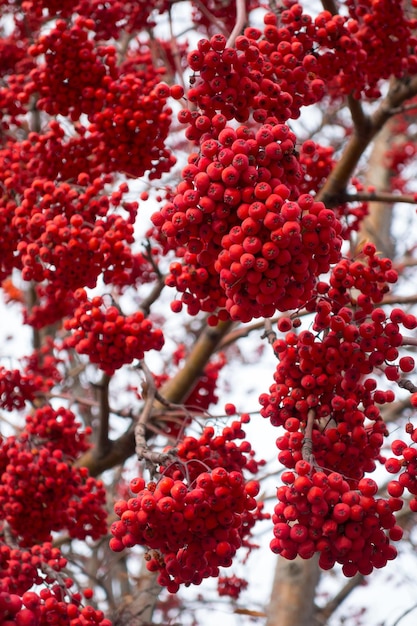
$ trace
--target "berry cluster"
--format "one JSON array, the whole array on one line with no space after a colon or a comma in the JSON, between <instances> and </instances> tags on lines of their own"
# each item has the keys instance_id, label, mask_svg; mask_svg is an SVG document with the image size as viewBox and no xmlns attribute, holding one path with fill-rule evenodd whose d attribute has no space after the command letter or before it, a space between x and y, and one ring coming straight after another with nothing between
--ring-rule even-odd
<instances>
[{"instance_id":1,"label":"berry cluster","mask_svg":"<svg viewBox=\"0 0 417 626\"><path fill-rule=\"evenodd\" d=\"M110 375L125 364L129 364L135 359L142 359L145 352L153 349L160 350L165 342L161 328L154 329L151 322L140 310L130 315L123 315L119 309L113 305L106 307L103 297L96 296L89 300L85 289L78 289L75 293L78 305L70 319L65 320L64 327L73 333L65 339L64 343L67 348L74 348L81 354L87 354L91 363L96 363L102 370Z\"/></svg>"},{"instance_id":2,"label":"berry cluster","mask_svg":"<svg viewBox=\"0 0 417 626\"><path fill-rule=\"evenodd\" d=\"M163 70L154 67L149 49L132 52L126 61L117 66L117 49L110 45L99 45L90 35L95 32L96 24L92 19L78 16L71 25L64 20L57 20L54 26L47 34L41 35L28 51L35 59L42 58L45 63L40 63L32 71L21 98L26 101L35 93L40 96L37 102L38 108L53 116L58 114L68 117L76 123L84 113L91 124L85 129L93 137L95 146L94 156L108 172L123 171L133 176L142 176L146 170L151 170L153 177L159 177L163 172L168 171L175 161L164 145L169 129L171 113L161 92L155 90ZM148 123L149 119L155 120L153 124Z\"/></svg>"},{"instance_id":3,"label":"berry cluster","mask_svg":"<svg viewBox=\"0 0 417 626\"><path fill-rule=\"evenodd\" d=\"M310 418L314 420L312 439L315 461L322 467L328 467L353 479L360 479L365 472L373 471L386 431L378 405L395 400L393 392L378 389L376 378L365 378L376 369L382 369L388 381L397 380L401 371L407 372L414 367L414 361L408 357L401 357L396 365L399 355L398 348L401 344L400 323L407 328L416 328L417 318L393 308L388 319L383 309L375 307L375 303L381 300L388 287L388 282L396 281L396 273L392 270L391 261L376 257L374 245L366 244L363 261L344 260L335 266L330 276L330 285L318 284L323 293L309 306L316 311L312 331L288 332L285 339L278 339L272 344L279 361L269 394L261 394L262 415L269 418L275 426L284 426L287 432L277 440L280 461L291 469L303 455L304 431ZM283 330L292 324L284 317L277 326ZM360 292L357 297L353 295L352 289Z\"/></svg>"},{"instance_id":4,"label":"berry cluster","mask_svg":"<svg viewBox=\"0 0 417 626\"><path fill-rule=\"evenodd\" d=\"M189 139L197 140L206 132L216 132L213 117L219 113L229 119L245 122L252 115L254 120L261 123L272 116L283 122L299 116L301 106L319 101L324 93L324 83L305 65L313 45L313 38L305 31L312 18L300 14L296 6L291 9L295 26L293 34L286 25L280 28L277 17L271 13L266 14L264 30L251 27L246 28L243 35L237 37L233 48L226 47L226 38L219 34L213 35L210 40L200 39L198 49L190 52L187 57L188 64L195 73L187 97L202 113L192 119L186 134Z\"/></svg>"},{"instance_id":5,"label":"berry cluster","mask_svg":"<svg viewBox=\"0 0 417 626\"><path fill-rule=\"evenodd\" d=\"M0 547L0 564L1 568L0 587L0 619L3 626L43 626L52 625L85 626L89 624L103 626L111 626L111 622L105 618L102 612L90 606L83 606L81 593L70 590L73 585L72 579L63 576L62 571L67 562L58 549L53 547L51 543L44 543L25 549L12 548L1 542ZM34 585L38 586L38 591L30 590ZM85 597L92 597L87 592Z\"/></svg>"},{"instance_id":6,"label":"berry cluster","mask_svg":"<svg viewBox=\"0 0 417 626\"><path fill-rule=\"evenodd\" d=\"M352 39L357 43L360 50L360 54L356 77L356 83L363 83L364 94L370 98L376 98L380 96L378 82L391 76L402 77L406 75L414 75L417 70L417 59L416 50L417 40L414 34L417 23L415 17L410 17L411 13L405 10L404 5L394 0L381 0L377 1L367 0L359 4L352 0L348 0L347 5L351 19L347 22L347 27L352 35ZM398 43L387 58L385 54L386 49L391 50L391 43L394 39ZM385 25L389 16L390 29L388 35ZM355 96L359 95L359 87L355 86Z\"/></svg>"},{"instance_id":7,"label":"berry cluster","mask_svg":"<svg viewBox=\"0 0 417 626\"><path fill-rule=\"evenodd\" d=\"M0 495L1 517L6 522L21 545L30 546L37 542L48 541L51 537L51 532L67 529L71 537L82 539L88 536L97 538L106 533L105 491L101 482L89 476L87 470L75 467L72 462L88 447L85 434L80 432L74 414L69 410L62 408L56 411L46 405L26 418L26 427L18 437L11 436L1 442L0 453L0 472L1 476ZM28 502L30 502L30 524L28 524Z\"/></svg>"},{"instance_id":8,"label":"berry cluster","mask_svg":"<svg viewBox=\"0 0 417 626\"><path fill-rule=\"evenodd\" d=\"M370 573L374 567L382 567L397 554L390 542L400 540L403 532L396 524L394 513L402 508L401 495L405 487L417 494L417 453L402 442L394 442L393 451L404 459L382 459L381 449L387 429L380 412L380 405L394 401L394 391L379 389L377 379L368 376L375 371L385 374L387 381L397 381L401 374L414 370L414 358L407 356L400 357L398 349L402 343L401 325L410 330L417 327L416 317L395 307L388 315L377 305L398 277L390 260L378 257L374 244L365 244L358 259L342 259L331 271L328 283L318 282L315 297L307 305L308 310L315 313L311 329L297 333L290 329L297 326L289 317L279 319L278 329L286 334L285 339L275 339L272 346L279 361L269 393L260 395L261 414L277 426L283 426L286 432L275 441L280 452L277 459L287 468L282 477L284 485L277 490L278 501L273 519L275 539L271 543L272 550L292 560L297 555L307 558L320 552L320 566L328 570L337 562L342 564L345 576ZM384 463L389 472L395 473L404 468L397 481L391 481L388 487L389 499L377 498L377 483L364 475L375 470L377 461Z\"/></svg>"},{"instance_id":9,"label":"berry cluster","mask_svg":"<svg viewBox=\"0 0 417 626\"><path fill-rule=\"evenodd\" d=\"M311 297L318 276L339 260L341 244L341 225L332 212L308 194L298 194L297 185L302 176L300 165L294 153L295 137L287 125L272 123L259 126L257 133L244 124L235 130L226 125L219 133L218 140L208 139L201 142L201 156L193 155L182 173L183 181L178 185L174 197L152 219L165 249L175 249L177 256L184 258L184 263L174 262L166 283L177 288L191 315L201 310L211 312L223 307L232 319L244 321L260 316L271 317L277 309L282 311L301 306Z\"/></svg>"},{"instance_id":10,"label":"berry cluster","mask_svg":"<svg viewBox=\"0 0 417 626\"><path fill-rule=\"evenodd\" d=\"M255 461L249 443L243 442L238 447L233 440L245 437L241 421L234 421L230 427L225 427L221 435L216 436L212 427L206 427L199 439L187 436L178 447L177 458L171 465L161 469L163 475L158 482L146 485L144 479L138 478L130 482L134 497L115 503L115 512L121 519L111 526L112 537L110 547L117 552L137 544L147 546L147 568L152 571L159 571L158 582L172 592L176 592L181 584L200 584L203 578L219 575L219 567L229 567L238 549L243 545L250 547L247 538L255 521L263 518L262 506L254 500L259 490L258 481L244 479L243 470L256 471L259 463Z\"/></svg>"},{"instance_id":11,"label":"berry cluster","mask_svg":"<svg viewBox=\"0 0 417 626\"><path fill-rule=\"evenodd\" d=\"M104 274L105 281L110 282L113 278L125 273L132 264L129 244L133 243L133 225L120 215L110 213L111 207L120 203L121 196L129 190L126 184L110 196L96 197L105 184L105 179L99 179L79 190L74 189L67 183L56 185L45 179L36 179L23 191L23 201L16 207L11 223L19 239L18 250L23 280L46 281L56 288L71 290L81 286L94 287L100 273ZM81 176L80 181L86 179Z\"/></svg>"},{"instance_id":12,"label":"berry cluster","mask_svg":"<svg viewBox=\"0 0 417 626\"><path fill-rule=\"evenodd\" d=\"M331 569L336 562L343 565L344 576L352 576L359 572L365 575L371 573L374 567L379 568L384 567L388 560L395 559L397 550L390 544L390 540L397 541L402 538L402 530L396 523L394 512L401 508L401 500L394 498L389 499L375 498L378 488L377 484L371 478L364 478L359 481L356 489L352 489L340 473L332 472L315 471L308 462L301 460L295 465L295 471L285 472L281 480L287 484L277 489L278 503L275 507L273 517L275 538L270 542L272 551L292 560L298 555L304 558L310 558L316 553L320 554L319 563L322 569Z\"/></svg>"},{"instance_id":13,"label":"berry cluster","mask_svg":"<svg viewBox=\"0 0 417 626\"><path fill-rule=\"evenodd\" d=\"M230 576L219 576L217 589L219 596L228 596L234 599L238 599L241 592L245 590L248 586L248 582L244 579L240 578L235 575Z\"/></svg>"},{"instance_id":14,"label":"berry cluster","mask_svg":"<svg viewBox=\"0 0 417 626\"><path fill-rule=\"evenodd\" d=\"M400 498L406 489L413 497L408 502L411 511L417 512L417 450L412 445L414 444L408 444L401 440L396 440L391 443L391 448L395 457L390 457L385 460L385 468L389 474L394 474L398 473L397 479L390 481L387 486L387 490L390 496L394 498ZM411 423L407 423L406 430L410 435L413 443L417 442L417 430Z\"/></svg>"},{"instance_id":15,"label":"berry cluster","mask_svg":"<svg viewBox=\"0 0 417 626\"><path fill-rule=\"evenodd\" d=\"M45 340L42 346L34 351L31 355L24 357L24 367L23 371L25 376L31 379L33 386L40 392L48 392L58 383L62 380L62 375L58 368L61 361L54 353L54 340L50 337Z\"/></svg>"},{"instance_id":16,"label":"berry cluster","mask_svg":"<svg viewBox=\"0 0 417 626\"><path fill-rule=\"evenodd\" d=\"M8 370L3 367L0 367L0 408L4 410L10 411L22 409L27 401L31 401L33 400L36 387L33 382L32 378L24 375L18 369Z\"/></svg>"}]
</instances>

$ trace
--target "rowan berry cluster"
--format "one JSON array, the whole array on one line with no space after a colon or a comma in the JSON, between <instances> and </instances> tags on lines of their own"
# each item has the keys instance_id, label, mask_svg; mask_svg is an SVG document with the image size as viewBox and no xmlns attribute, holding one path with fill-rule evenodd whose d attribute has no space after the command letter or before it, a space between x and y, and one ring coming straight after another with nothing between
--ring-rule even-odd
<instances>
[{"instance_id":1,"label":"rowan berry cluster","mask_svg":"<svg viewBox=\"0 0 417 626\"><path fill-rule=\"evenodd\" d=\"M404 10L404 6L394 0L366 0L359 4L352 0L348 0L347 5L351 19L347 22L347 26L361 50L361 55L358 69L364 85L364 94L370 98L380 97L378 82L391 76L402 77L406 75L413 75L417 72L416 38L413 34L417 23L415 18L409 12ZM384 60L384 52L390 48L393 40L398 43L392 53ZM390 33L388 34L384 26L389 15ZM360 95L356 86L355 96Z\"/></svg>"},{"instance_id":2,"label":"rowan berry cluster","mask_svg":"<svg viewBox=\"0 0 417 626\"><path fill-rule=\"evenodd\" d=\"M73 331L64 341L65 348L74 348L79 354L87 354L91 363L95 363L105 372L111 375L122 366L130 363L135 359L142 359L146 351L162 349L164 341L162 330L158 328L154 329L152 322L140 311L124 316L115 305L105 306L105 298L96 296L89 300L86 291L79 288L75 293L78 305L70 319L65 320L64 325L66 330Z\"/></svg>"},{"instance_id":3,"label":"rowan berry cluster","mask_svg":"<svg viewBox=\"0 0 417 626\"><path fill-rule=\"evenodd\" d=\"M395 457L390 457L385 460L385 468L389 474L398 474L397 478L389 482L387 486L387 490L390 496L394 498L399 498L403 495L404 491L408 491L412 496L408 503L411 511L417 512L417 450L412 446L417 440L417 429L409 422L406 427L406 432L410 434L412 443L408 444L401 440L396 440L392 442L391 449Z\"/></svg>"},{"instance_id":4,"label":"rowan berry cluster","mask_svg":"<svg viewBox=\"0 0 417 626\"><path fill-rule=\"evenodd\" d=\"M322 569L331 569L336 562L343 565L342 569L345 576L352 576L359 572L365 575L370 574L374 568L384 567L388 561L396 557L397 551L390 541L398 541L402 536L402 530L396 523L394 512L400 509L403 502L398 498L383 499L374 497L379 489L376 482L369 478L361 478L353 490L340 473L317 471L307 462L302 460L295 465L295 471L284 472L282 479L285 484L277 489L278 503L275 507L273 517L275 538L271 542L272 551L292 560L298 555L304 558L310 558L316 553L320 553L319 562Z\"/></svg>"},{"instance_id":5,"label":"rowan berry cluster","mask_svg":"<svg viewBox=\"0 0 417 626\"><path fill-rule=\"evenodd\" d=\"M34 59L44 59L30 73L30 78L19 96L25 102L34 94L38 94L37 107L52 116L59 115L67 116L76 123L84 113L91 124L85 128L92 137L95 145L94 156L108 172L121 171L136 176L142 176L146 170L151 170L154 177L158 177L176 161L163 146L170 127L171 112L162 93L154 91L164 70L155 68L148 49L143 54L143 48L131 54L131 58L118 65L115 46L101 45L90 36L95 32L97 23L91 18L79 16L70 24L65 20L57 20L54 26L48 33L39 36L37 40L28 50ZM148 124L150 118L156 123Z\"/></svg>"},{"instance_id":6,"label":"rowan berry cluster","mask_svg":"<svg viewBox=\"0 0 417 626\"><path fill-rule=\"evenodd\" d=\"M287 468L282 477L284 485L277 490L278 501L273 519L275 539L271 543L272 550L291 560L297 555L309 559L315 552L320 554L320 567L328 570L337 562L342 564L345 576L370 573L374 567L383 567L397 552L389 542L401 539L402 531L396 524L394 513L402 508L401 495L405 487L416 494L417 453L402 442L394 442L392 451L404 459L383 459L381 449L387 431L379 406L394 401L394 391L379 389L378 380L369 376L374 372L383 373L388 381L399 380L401 372L408 373L414 369L414 358L407 356L400 357L399 348L402 343L401 326L411 330L417 327L416 317L394 307L389 315L377 305L398 277L390 260L378 257L374 244L365 244L358 259L342 259L331 271L328 283L318 282L315 296L306 308L316 314L309 330L294 333L292 320L285 316L278 321L278 330L286 333L285 339L276 339L272 346L279 361L269 393L260 395L261 414L277 426L284 426L285 433L277 439L278 459ZM374 471L377 462L385 463L386 470L393 473L403 470L398 479L388 484L389 499L376 498L377 483L364 475Z\"/></svg>"},{"instance_id":7,"label":"rowan berry cluster","mask_svg":"<svg viewBox=\"0 0 417 626\"><path fill-rule=\"evenodd\" d=\"M224 125L217 139L201 140L201 156L193 155L182 173L183 181L178 185L174 197L152 219L165 249L174 249L177 256L184 258L184 263L173 262L166 283L177 288L191 315L202 310L209 312L225 308L223 313L236 320L248 321L254 317L271 317L277 309L282 311L301 306L310 299L318 276L339 260L341 244L341 224L330 210L307 194L298 194L297 185L302 176L300 165L294 153L295 137L286 124L262 124L257 132L244 125L236 129Z\"/></svg>"},{"instance_id":8,"label":"rowan berry cluster","mask_svg":"<svg viewBox=\"0 0 417 626\"><path fill-rule=\"evenodd\" d=\"M58 548L54 548L50 542L44 542L34 546L25 548L21 548L10 546L2 541L0 544L0 560L2 575L0 579L0 596L2 599L2 610L7 609L6 605L8 592L11 594L24 595L34 584L40 585L44 579L44 574L41 568L48 568L50 572L60 573L67 563L66 559L62 555ZM2 527L3 534L6 529Z\"/></svg>"},{"instance_id":9,"label":"rowan berry cluster","mask_svg":"<svg viewBox=\"0 0 417 626\"><path fill-rule=\"evenodd\" d=\"M245 437L241 421L234 421L230 427L225 427L221 435L215 436L213 427L206 427L200 438L187 437L179 444L176 461L161 469L162 476L157 483L145 483L144 478L136 478L131 482L132 498L115 503L115 512L121 518L111 526L113 537L110 541L111 548L116 551L139 544L147 547L147 568L151 571L158 571L158 582L174 594L181 585L200 584L204 578L219 575L219 567L229 567L238 549L244 545L250 548L248 536L255 521L266 517L255 498L259 490L257 481L245 479L243 470L256 471L259 463L254 460L250 445L246 441L237 446L234 440Z\"/></svg>"},{"instance_id":10,"label":"rowan berry cluster","mask_svg":"<svg viewBox=\"0 0 417 626\"><path fill-rule=\"evenodd\" d=\"M261 414L277 426L284 425L287 432L277 440L280 461L291 469L303 455L304 430L309 419L315 420L312 438L315 459L320 467L328 467L350 478L361 479L365 472L373 471L386 431L378 405L394 401L394 392L380 390L376 379L368 377L375 369L383 371L389 381L398 380L401 371L411 371L415 362L409 357L400 358L398 349L402 342L400 324L410 329L417 326L417 318L394 308L388 317L383 309L374 307L388 288L388 283L397 280L390 260L377 258L374 245L366 244L363 260L342 260L331 272L329 285L319 284L318 288L322 293L309 307L316 312L311 331L287 332L285 339L278 339L272 344L279 361L269 394L261 394ZM290 320L285 318L278 323L278 329L284 330L291 326Z\"/></svg>"},{"instance_id":11,"label":"rowan berry cluster","mask_svg":"<svg viewBox=\"0 0 417 626\"><path fill-rule=\"evenodd\" d=\"M59 370L59 366L62 361L54 352L55 346L53 339L49 336L45 341L41 347L23 359L24 363L23 376L30 378L35 389L39 392L48 392L58 383L62 380L62 374Z\"/></svg>"},{"instance_id":12,"label":"rowan berry cluster","mask_svg":"<svg viewBox=\"0 0 417 626\"><path fill-rule=\"evenodd\" d=\"M230 576L219 576L218 580L218 584L217 588L219 596L228 596L234 599L238 599L242 591L244 591L248 586L248 582L244 579L240 578L235 575Z\"/></svg>"},{"instance_id":13,"label":"rowan berry cluster","mask_svg":"<svg viewBox=\"0 0 417 626\"><path fill-rule=\"evenodd\" d=\"M89 476L86 468L76 468L72 462L88 447L85 434L80 432L74 414L69 410L62 408L57 411L46 405L26 418L26 427L18 437L11 436L1 441L0 454L0 471L1 475L0 496L1 519L5 520L19 543L23 547L50 540L52 532L66 529L72 538L86 539L87 535L96 539L106 533L105 491L101 482ZM30 500L30 524L28 524L28 515L27 504Z\"/></svg>"},{"instance_id":14,"label":"rowan berry cluster","mask_svg":"<svg viewBox=\"0 0 417 626\"><path fill-rule=\"evenodd\" d=\"M0 408L9 411L18 410L24 408L26 402L33 400L36 388L31 377L23 375L19 369L8 370L3 367L0 367Z\"/></svg>"},{"instance_id":15,"label":"rowan berry cluster","mask_svg":"<svg viewBox=\"0 0 417 626\"><path fill-rule=\"evenodd\" d=\"M104 626L111 626L110 620L105 619L102 612L90 606L84 606L81 593L70 590L74 583L71 579L63 576L62 571L67 562L58 548L52 547L52 543L44 543L25 549L12 548L1 542L0 547L0 562L2 574L0 580L0 619L3 626L45 626L51 624L58 626L65 624L69 626L79 626L93 624ZM36 592L30 589L35 585L42 588ZM92 596L86 592L86 597Z\"/></svg>"},{"instance_id":16,"label":"rowan berry cluster","mask_svg":"<svg viewBox=\"0 0 417 626\"><path fill-rule=\"evenodd\" d=\"M104 195L97 197L98 192L103 188L105 181L100 178L79 191L66 183L56 185L46 179L36 179L23 191L23 200L15 209L11 224L19 240L17 248L19 255L14 261L15 265L20 261L23 279L39 282L46 281L56 289L73 290L80 286L95 287L98 276L103 273L105 282L110 282L114 277L125 276L132 264L130 245L133 241L133 225L120 215L110 213L111 207L120 203L121 196L128 191L127 184L123 185L109 197ZM80 181L85 179L80 175Z\"/></svg>"}]
</instances>

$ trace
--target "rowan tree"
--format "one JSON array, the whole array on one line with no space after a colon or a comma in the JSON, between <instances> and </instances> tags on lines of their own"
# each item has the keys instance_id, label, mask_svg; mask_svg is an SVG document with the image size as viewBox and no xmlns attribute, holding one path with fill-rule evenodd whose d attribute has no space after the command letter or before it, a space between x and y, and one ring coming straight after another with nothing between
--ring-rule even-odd
<instances>
[{"instance_id":1,"label":"rowan tree","mask_svg":"<svg viewBox=\"0 0 417 626\"><path fill-rule=\"evenodd\" d=\"M5 626L174 624L181 611L188 623L197 623L181 599L181 591L217 579L217 596L230 598L230 610L241 619L278 626L324 624L353 589L395 559L417 511L417 387L413 349L417 345L414 280L416 239L401 224L412 219L417 192L412 173L416 162L417 42L414 0L230 1L12 1L0 1L0 250L0 276L4 306L15 318L10 333L24 337L25 349L2 348L0 371L1 442L0 447L0 622ZM269 529L269 548L276 557L277 568L269 607L251 609L239 596L250 593L250 557L258 545L257 528ZM260 361L270 367L270 379L260 380L256 399L241 392L240 371ZM325 606L314 604L320 573L335 569L346 581ZM276 441L275 458L266 464L264 448L254 450L250 433L255 430Z\"/></svg>"}]
</instances>

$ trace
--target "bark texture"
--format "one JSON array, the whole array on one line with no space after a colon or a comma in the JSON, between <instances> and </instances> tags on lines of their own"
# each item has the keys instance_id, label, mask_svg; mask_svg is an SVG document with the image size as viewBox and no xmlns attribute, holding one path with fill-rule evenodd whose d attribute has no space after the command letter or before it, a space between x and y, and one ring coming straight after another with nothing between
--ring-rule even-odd
<instances>
[{"instance_id":1,"label":"bark texture","mask_svg":"<svg viewBox=\"0 0 417 626\"><path fill-rule=\"evenodd\" d=\"M314 601L316 588L320 577L317 558L306 560L299 558L289 561L279 557L272 589L270 602L267 614L266 626L314 626L313 618L315 611Z\"/></svg>"}]
</instances>

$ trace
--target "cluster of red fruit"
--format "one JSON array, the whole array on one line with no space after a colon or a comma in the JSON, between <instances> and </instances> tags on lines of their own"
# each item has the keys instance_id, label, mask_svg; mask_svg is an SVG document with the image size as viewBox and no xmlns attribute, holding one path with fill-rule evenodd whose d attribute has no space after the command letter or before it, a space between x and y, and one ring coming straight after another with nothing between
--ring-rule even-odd
<instances>
[{"instance_id":1,"label":"cluster of red fruit","mask_svg":"<svg viewBox=\"0 0 417 626\"><path fill-rule=\"evenodd\" d=\"M273 551L291 559L298 555L308 559L316 552L320 553L320 566L327 570L337 562L343 564L344 575L367 574L375 567L382 567L397 554L389 542L401 539L402 531L396 524L394 512L402 508L401 495L405 487L416 494L417 454L405 444L395 447L395 454L404 454L403 460L389 459L386 463L387 470L394 473L404 469L398 480L390 482L388 499L376 498L377 484L364 474L375 471L377 461L382 463L381 450L387 428L381 416L380 405L394 401L394 391L379 389L377 380L368 376L377 369L390 381L398 380L401 372L408 373L414 369L414 359L409 356L400 357L398 348L402 345L401 325L410 330L417 327L416 317L394 307L389 316L377 306L397 277L390 260L377 256L375 245L365 244L360 258L340 261L331 271L328 283L318 282L316 296L306 307L315 313L311 331L287 332L285 339L276 339L272 346L279 361L269 393L260 395L261 415L269 418L273 425L284 427L285 433L277 439L278 460L292 471L284 472L282 479L286 485L277 490L279 504L275 507ZM279 331L288 331L294 323L284 316L278 323Z\"/></svg>"},{"instance_id":2,"label":"cluster of red fruit","mask_svg":"<svg viewBox=\"0 0 417 626\"><path fill-rule=\"evenodd\" d=\"M219 132L218 140L207 139L201 142L201 155L192 155L182 173L183 181L178 185L174 196L152 219L164 248L175 250L177 256L184 258L184 263L174 262L166 282L182 293L181 299L193 315L200 310L211 312L224 308L222 312L236 320L249 321L254 317L271 317L277 309L284 311L301 306L310 299L318 276L339 260L342 240L340 234L342 227L332 212L308 194L299 194L297 185L303 174L295 154L295 136L287 125L271 123L260 125L257 132L244 125L235 130L226 126Z\"/></svg>"},{"instance_id":3,"label":"cluster of red fruit","mask_svg":"<svg viewBox=\"0 0 417 626\"><path fill-rule=\"evenodd\" d=\"M390 457L385 460L385 469L391 474L399 474L396 480L390 480L387 486L387 490L390 496L400 498L405 490L409 492L412 496L408 503L409 507L413 512L417 512L417 450L412 445L414 444L408 444L401 440L396 440L391 443L391 448L395 457ZM406 426L406 431L411 437L412 442L416 444L417 438L417 429L409 422ZM415 408L417 404L417 399L413 393L414 397L412 404Z\"/></svg>"},{"instance_id":4,"label":"cluster of red fruit","mask_svg":"<svg viewBox=\"0 0 417 626\"><path fill-rule=\"evenodd\" d=\"M80 426L71 410L61 408L56 411L48 406L36 410L26 421L26 426L19 436L11 436L1 441L0 450L0 473L1 477L0 496L1 519L5 520L17 542L21 545L28 546L51 539L51 532L66 529L72 537L83 539L90 536L96 539L106 533L105 491L101 482L89 476L85 468L74 467L74 461L88 446L85 434L79 431ZM27 505L28 500L31 504L29 525Z\"/></svg>"},{"instance_id":5,"label":"cluster of red fruit","mask_svg":"<svg viewBox=\"0 0 417 626\"><path fill-rule=\"evenodd\" d=\"M176 592L181 584L200 584L203 578L219 575L219 567L229 567L238 549L242 546L252 547L247 538L256 520L266 517L255 498L259 490L258 481L244 479L243 470L255 471L260 463L255 461L249 442L244 441L238 446L233 440L244 438L245 434L242 428L242 421L235 421L216 437L213 427L205 427L200 438L185 437L178 447L176 459L171 464L161 468L162 476L158 482L145 484L144 478L136 478L131 482L132 498L115 503L115 512L121 518L111 526L113 537L110 542L111 548L116 551L139 544L147 547L147 566L150 571L158 571L158 582L172 592ZM248 421L248 416L242 416L243 421Z\"/></svg>"},{"instance_id":6,"label":"cluster of red fruit","mask_svg":"<svg viewBox=\"0 0 417 626\"><path fill-rule=\"evenodd\" d=\"M95 363L105 372L110 375L125 364L129 364L135 359L142 359L145 352L152 350L160 350L164 342L164 338L161 328L154 329L152 322L140 311L125 316L115 305L105 306L105 298L96 296L89 300L86 291L82 289L76 289L75 295L78 305L71 318L65 320L64 327L74 332L64 340L64 345L69 348L74 348L81 354L87 354L91 363Z\"/></svg>"},{"instance_id":7,"label":"cluster of red fruit","mask_svg":"<svg viewBox=\"0 0 417 626\"><path fill-rule=\"evenodd\" d=\"M27 401L33 400L35 388L32 378L26 376L16 369L12 370L8 370L4 367L0 367L0 408L4 410L10 411L22 409Z\"/></svg>"},{"instance_id":8,"label":"cluster of red fruit","mask_svg":"<svg viewBox=\"0 0 417 626\"><path fill-rule=\"evenodd\" d=\"M228 596L234 599L239 599L240 593L248 587L248 582L244 579L240 578L235 575L230 576L219 576L218 580L218 584L217 588L219 596Z\"/></svg>"},{"instance_id":9,"label":"cluster of red fruit","mask_svg":"<svg viewBox=\"0 0 417 626\"><path fill-rule=\"evenodd\" d=\"M54 548L51 543L44 543L25 549L12 548L0 542L0 563L1 567L0 588L0 619L3 626L45 626L50 625L85 626L92 624L99 626L111 626L110 620L105 619L102 612L90 606L84 606L81 594L72 590L73 580L62 575L62 571L68 563L58 548ZM40 592L30 591L34 585L41 587ZM84 597L92 597L87 591Z\"/></svg>"},{"instance_id":10,"label":"cluster of red fruit","mask_svg":"<svg viewBox=\"0 0 417 626\"><path fill-rule=\"evenodd\" d=\"M292 560L298 555L304 558L310 558L316 553L320 553L319 563L322 569L331 569L336 562L343 565L344 576L352 576L359 572L365 575L371 573L374 567L379 568L384 567L388 561L396 557L397 551L389 542L401 540L403 531L396 523L394 512L399 510L403 504L400 498L392 497L388 499L374 497L379 489L376 482L369 478L362 478L353 489L340 473L315 470L308 462L303 460L296 462L295 471L284 472L282 479L285 484L277 489L278 503L275 507L273 517L275 538L271 542L272 551Z\"/></svg>"},{"instance_id":11,"label":"cluster of red fruit","mask_svg":"<svg viewBox=\"0 0 417 626\"><path fill-rule=\"evenodd\" d=\"M417 22L411 11L407 11L402 3L395 0L368 0L358 3L353 0L347 0L346 4L348 8L350 17L346 25L352 36L351 40L355 42L359 50L358 61L357 65L349 65L344 67L352 76L352 86L355 97L359 97L362 90L365 96L369 98L378 98L381 94L378 84L381 79L386 79L392 76L402 77L408 75L414 75L417 70L417 58L416 51L417 39L414 34ZM391 50L391 43L394 39L398 44L387 57L386 50ZM389 15L390 33L385 29ZM352 47L351 42L346 48L349 55ZM348 94L348 85L344 85L344 91Z\"/></svg>"},{"instance_id":12,"label":"cluster of red fruit","mask_svg":"<svg viewBox=\"0 0 417 626\"><path fill-rule=\"evenodd\" d=\"M140 49L118 65L116 47L112 45L101 45L90 36L96 30L96 23L90 18L79 16L70 24L65 20L57 20L53 28L46 34L41 34L28 51L35 59L45 59L31 71L23 92L18 94L25 104L33 94L39 94L37 107L52 116L64 115L76 123L84 113L91 124L85 128L92 138L94 156L108 172L123 171L135 177L142 176L146 170L151 170L155 178L170 169L175 160L163 146L170 127L171 111L166 105L166 99L154 90L165 70L154 67L149 51L145 53ZM150 118L156 123L148 124Z\"/></svg>"}]
</instances>

